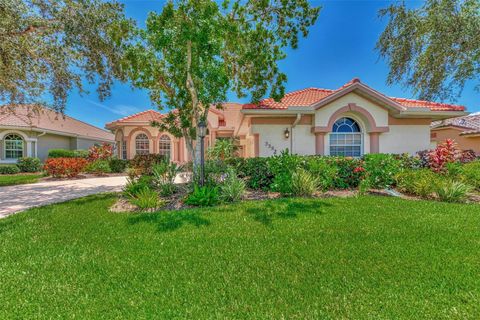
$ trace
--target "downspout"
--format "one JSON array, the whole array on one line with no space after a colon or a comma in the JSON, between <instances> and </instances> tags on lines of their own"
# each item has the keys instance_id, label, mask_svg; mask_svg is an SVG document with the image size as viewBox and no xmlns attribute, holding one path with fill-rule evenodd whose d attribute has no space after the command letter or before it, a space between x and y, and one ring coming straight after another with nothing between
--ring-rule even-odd
<instances>
[{"instance_id":1,"label":"downspout","mask_svg":"<svg viewBox=\"0 0 480 320\"><path fill-rule=\"evenodd\" d=\"M37 141L35 143L35 157L38 157L38 138L45 135L46 133L46 131L43 131L41 134L37 135Z\"/></svg>"},{"instance_id":2,"label":"downspout","mask_svg":"<svg viewBox=\"0 0 480 320\"><path fill-rule=\"evenodd\" d=\"M301 118L301 114L299 113L297 113L296 118L291 126L290 132L291 130L290 139L290 152L292 155L293 151L293 128L300 122Z\"/></svg>"}]
</instances>

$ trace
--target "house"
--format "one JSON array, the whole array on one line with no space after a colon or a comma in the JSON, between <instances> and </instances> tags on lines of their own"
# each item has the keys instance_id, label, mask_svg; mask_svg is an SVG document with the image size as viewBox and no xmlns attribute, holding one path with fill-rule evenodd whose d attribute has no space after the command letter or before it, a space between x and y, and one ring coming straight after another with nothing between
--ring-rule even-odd
<instances>
[{"instance_id":1,"label":"house","mask_svg":"<svg viewBox=\"0 0 480 320\"><path fill-rule=\"evenodd\" d=\"M480 113L476 113L467 116L459 117L433 122L431 129L431 140L433 145L434 145L447 139L454 139L462 150L467 150L471 149L480 155Z\"/></svg>"},{"instance_id":2,"label":"house","mask_svg":"<svg viewBox=\"0 0 480 320\"><path fill-rule=\"evenodd\" d=\"M38 157L42 160L46 159L49 149L68 149L72 150L83 149L87 149L95 144L104 143L114 143L114 136L109 132L65 115L60 114L50 109L43 107L26 105L13 106L0 106L0 163L15 163L19 157Z\"/></svg>"},{"instance_id":3,"label":"house","mask_svg":"<svg viewBox=\"0 0 480 320\"><path fill-rule=\"evenodd\" d=\"M341 155L357 157L367 153L413 153L430 147L430 125L432 121L466 115L464 106L409 99L388 97L364 84L358 79L354 79L336 90L313 88L303 89L286 94L282 100L277 102L272 99L265 99L255 104L224 103L222 110L211 108L207 118L209 133L206 139L206 145L213 145L216 139L234 137L239 139L240 152L243 157L270 156L287 149L293 153L309 155ZM106 128L113 132L118 145L119 157L130 159L136 154L149 153L157 153L167 155L175 162L184 162L189 160L183 138L177 138L150 126L150 122L160 120L164 115L152 110L148 110L107 124Z\"/></svg>"}]
</instances>

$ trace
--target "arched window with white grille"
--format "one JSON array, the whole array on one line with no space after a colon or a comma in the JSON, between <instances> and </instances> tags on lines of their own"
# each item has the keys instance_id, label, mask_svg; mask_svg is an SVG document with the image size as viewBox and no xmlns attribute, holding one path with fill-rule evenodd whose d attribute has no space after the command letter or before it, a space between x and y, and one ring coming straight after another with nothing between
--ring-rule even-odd
<instances>
[{"instance_id":1,"label":"arched window with white grille","mask_svg":"<svg viewBox=\"0 0 480 320\"><path fill-rule=\"evenodd\" d=\"M169 136L164 134L161 137L160 135L159 144L159 154L164 156L167 158L165 159L170 159L171 155L171 140Z\"/></svg>"},{"instance_id":2,"label":"arched window with white grille","mask_svg":"<svg viewBox=\"0 0 480 320\"><path fill-rule=\"evenodd\" d=\"M24 141L22 137L20 135L16 134L9 134L5 136L4 141L4 149L5 159L16 159L20 158L24 156Z\"/></svg>"},{"instance_id":3,"label":"arched window with white grille","mask_svg":"<svg viewBox=\"0 0 480 320\"><path fill-rule=\"evenodd\" d=\"M149 154L149 139L147 135L143 133L141 133L137 135L135 139L135 146L136 154L141 155Z\"/></svg>"},{"instance_id":4,"label":"arched window with white grille","mask_svg":"<svg viewBox=\"0 0 480 320\"><path fill-rule=\"evenodd\" d=\"M339 119L334 123L330 137L330 155L335 156L339 156L362 157L362 134L361 129L359 125L356 121L348 117L344 117Z\"/></svg>"}]
</instances>

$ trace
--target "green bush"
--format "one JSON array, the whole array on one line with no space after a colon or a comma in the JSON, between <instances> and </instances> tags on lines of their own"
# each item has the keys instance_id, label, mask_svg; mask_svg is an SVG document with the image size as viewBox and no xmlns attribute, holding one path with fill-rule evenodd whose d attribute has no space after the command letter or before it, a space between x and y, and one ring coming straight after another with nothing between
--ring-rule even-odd
<instances>
[{"instance_id":1,"label":"green bush","mask_svg":"<svg viewBox=\"0 0 480 320\"><path fill-rule=\"evenodd\" d=\"M0 174L16 174L20 172L20 170L17 165L0 165Z\"/></svg>"},{"instance_id":2,"label":"green bush","mask_svg":"<svg viewBox=\"0 0 480 320\"><path fill-rule=\"evenodd\" d=\"M332 166L336 167L337 172L332 186L336 189L350 189L357 188L363 179L365 175L365 170L363 167L363 161L360 159L348 157L327 157L327 163Z\"/></svg>"},{"instance_id":3,"label":"green bush","mask_svg":"<svg viewBox=\"0 0 480 320\"><path fill-rule=\"evenodd\" d=\"M318 178L314 176L309 172L304 169L300 168L292 174L292 178L291 185L292 194L296 196L306 196L310 197L316 192L320 183Z\"/></svg>"},{"instance_id":4,"label":"green bush","mask_svg":"<svg viewBox=\"0 0 480 320\"><path fill-rule=\"evenodd\" d=\"M430 198L436 189L442 178L442 177L436 174L428 169L422 169L418 170L407 170L396 175L395 179L398 190L404 193L419 196L423 198Z\"/></svg>"},{"instance_id":5,"label":"green bush","mask_svg":"<svg viewBox=\"0 0 480 320\"><path fill-rule=\"evenodd\" d=\"M422 161L419 155L413 156L407 153L402 153L404 154L395 154L394 157L396 160L400 161L401 170L402 169L418 169L422 168Z\"/></svg>"},{"instance_id":6,"label":"green bush","mask_svg":"<svg viewBox=\"0 0 480 320\"><path fill-rule=\"evenodd\" d=\"M213 206L219 203L219 198L218 187L213 187L207 186L199 187L195 184L193 192L188 195L185 201L186 204L194 206L200 206L204 207L207 206Z\"/></svg>"},{"instance_id":7,"label":"green bush","mask_svg":"<svg viewBox=\"0 0 480 320\"><path fill-rule=\"evenodd\" d=\"M19 159L18 160L17 165L21 172L27 172L29 173L38 172L41 170L42 166L41 162L39 158L31 157L23 157Z\"/></svg>"},{"instance_id":8,"label":"green bush","mask_svg":"<svg viewBox=\"0 0 480 320\"><path fill-rule=\"evenodd\" d=\"M155 164L158 164L166 160L165 156L157 154L148 154L144 155L135 155L135 157L131 160L130 161L130 167L134 168L139 174L151 175L152 173L152 169Z\"/></svg>"},{"instance_id":9,"label":"green bush","mask_svg":"<svg viewBox=\"0 0 480 320\"><path fill-rule=\"evenodd\" d=\"M465 164L462 168L461 177L463 181L477 190L480 191L480 160L478 160Z\"/></svg>"},{"instance_id":10,"label":"green bush","mask_svg":"<svg viewBox=\"0 0 480 320\"><path fill-rule=\"evenodd\" d=\"M121 173L125 172L126 169L128 164L128 161L126 160L115 158L113 158L109 160L109 165L112 173Z\"/></svg>"},{"instance_id":11,"label":"green bush","mask_svg":"<svg viewBox=\"0 0 480 320\"><path fill-rule=\"evenodd\" d=\"M157 192L148 188L142 188L136 195L136 196L131 198L130 201L132 204L136 205L139 209L143 211L148 210L153 210L157 209L163 205L165 203L158 196Z\"/></svg>"},{"instance_id":12,"label":"green bush","mask_svg":"<svg viewBox=\"0 0 480 320\"><path fill-rule=\"evenodd\" d=\"M227 172L226 177L220 187L220 196L222 200L229 202L233 202L241 200L245 193L246 185L244 181L240 178L238 178L236 173L234 169L230 168Z\"/></svg>"},{"instance_id":13,"label":"green bush","mask_svg":"<svg viewBox=\"0 0 480 320\"><path fill-rule=\"evenodd\" d=\"M247 158L244 163L240 164L240 166L237 170L239 176L247 177L247 186L252 189L256 190L260 189L264 190L269 189L272 183L274 176L271 170L268 162L270 158L261 158L258 157L254 158Z\"/></svg>"},{"instance_id":14,"label":"green bush","mask_svg":"<svg viewBox=\"0 0 480 320\"><path fill-rule=\"evenodd\" d=\"M304 164L304 157L296 155L292 155L287 152L289 151L284 151L278 156L274 156L269 158L268 164L272 173L274 177L270 186L270 190L286 195L293 193L292 186L292 176L294 172Z\"/></svg>"},{"instance_id":15,"label":"green bush","mask_svg":"<svg viewBox=\"0 0 480 320\"><path fill-rule=\"evenodd\" d=\"M151 184L151 180L152 179L147 176L143 176L137 179L132 179L128 178L126 183L123 189L123 194L128 197L133 198L134 198L144 189L150 189Z\"/></svg>"},{"instance_id":16,"label":"green bush","mask_svg":"<svg viewBox=\"0 0 480 320\"><path fill-rule=\"evenodd\" d=\"M160 189L161 196L169 196L176 192L177 188L174 182L176 176L180 171L180 167L175 163L167 161L162 162L154 165L152 169L152 181L155 186Z\"/></svg>"},{"instance_id":17,"label":"green bush","mask_svg":"<svg viewBox=\"0 0 480 320\"><path fill-rule=\"evenodd\" d=\"M79 150L59 149L50 149L48 153L48 158L87 158L88 156L88 151L86 150Z\"/></svg>"},{"instance_id":18,"label":"green bush","mask_svg":"<svg viewBox=\"0 0 480 320\"><path fill-rule=\"evenodd\" d=\"M395 156L390 154L368 154L364 156L364 164L363 166L366 172L366 178L371 188L378 188L376 189L391 187L395 182L395 176L400 172L401 168L401 161L395 158Z\"/></svg>"},{"instance_id":19,"label":"green bush","mask_svg":"<svg viewBox=\"0 0 480 320\"><path fill-rule=\"evenodd\" d=\"M440 201L449 202L464 202L467 200L469 192L471 192L472 188L464 183L448 179L436 185L435 193Z\"/></svg>"},{"instance_id":20,"label":"green bush","mask_svg":"<svg viewBox=\"0 0 480 320\"><path fill-rule=\"evenodd\" d=\"M111 172L111 169L109 165L109 161L107 160L103 160L99 159L89 163L85 169L86 172L98 175L103 175Z\"/></svg>"},{"instance_id":21,"label":"green bush","mask_svg":"<svg viewBox=\"0 0 480 320\"><path fill-rule=\"evenodd\" d=\"M326 191L334 188L336 179L338 174L338 166L333 165L329 162L327 157L313 156L307 158L306 163L306 168L312 175L318 179L318 186L321 190Z\"/></svg>"}]
</instances>

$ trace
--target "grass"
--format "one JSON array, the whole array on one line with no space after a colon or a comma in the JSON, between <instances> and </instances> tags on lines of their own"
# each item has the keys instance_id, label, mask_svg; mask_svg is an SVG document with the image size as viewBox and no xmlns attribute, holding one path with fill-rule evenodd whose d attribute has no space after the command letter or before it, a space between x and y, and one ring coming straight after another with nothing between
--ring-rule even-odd
<instances>
[{"instance_id":1,"label":"grass","mask_svg":"<svg viewBox=\"0 0 480 320\"><path fill-rule=\"evenodd\" d=\"M0 186L6 186L24 184L33 183L37 182L40 178L44 176L43 174L39 174L23 173L24 174L6 175L0 175Z\"/></svg>"},{"instance_id":2,"label":"grass","mask_svg":"<svg viewBox=\"0 0 480 320\"><path fill-rule=\"evenodd\" d=\"M286 199L257 202L248 202L214 208L145 214L116 214L106 211L115 199L110 195L100 195L36 209L0 220L0 319L18 318L157 319L185 318L206 319L256 318L269 319L346 319L480 319L480 206L421 201L408 201L394 198L366 196L357 198L303 199Z\"/></svg>"}]
</instances>

